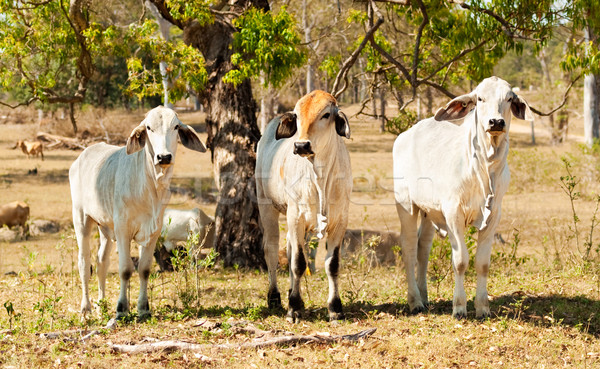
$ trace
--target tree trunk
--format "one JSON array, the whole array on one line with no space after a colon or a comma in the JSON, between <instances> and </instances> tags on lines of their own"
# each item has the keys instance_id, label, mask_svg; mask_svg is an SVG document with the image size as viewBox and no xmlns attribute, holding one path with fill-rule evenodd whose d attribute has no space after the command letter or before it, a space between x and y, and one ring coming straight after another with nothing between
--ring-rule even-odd
<instances>
[{"instance_id":1,"label":"tree trunk","mask_svg":"<svg viewBox=\"0 0 600 369\"><path fill-rule=\"evenodd\" d=\"M226 266L265 267L264 255L262 248L262 232L258 223L259 215L257 206L254 173L256 158L256 146L260 136L256 118L257 108L253 98L250 81L246 80L236 87L222 81L223 76L233 68L230 59L232 51L230 47L235 30L229 23L216 18L213 24L202 26L195 21L184 28L184 41L199 49L205 57L209 79L206 89L200 92L199 96L207 110L206 124L208 135L207 146L211 149L216 184L219 191L218 202L215 215L215 229L216 233L215 248Z\"/></svg>"},{"instance_id":2,"label":"tree trunk","mask_svg":"<svg viewBox=\"0 0 600 369\"><path fill-rule=\"evenodd\" d=\"M305 43L311 48L312 39L311 32L313 27L314 21L310 25L308 21L307 6L307 0L303 0L302 7L302 21L304 32L305 39ZM314 69L312 65L312 60L311 56L309 56L306 67L307 67L306 74L306 93L309 93L315 89L314 76Z\"/></svg>"},{"instance_id":3,"label":"tree trunk","mask_svg":"<svg viewBox=\"0 0 600 369\"><path fill-rule=\"evenodd\" d=\"M380 106L380 111L381 113L379 117L380 119L380 133L386 132L385 131L385 127L386 119L385 115L386 99L386 92L385 87L381 86L379 90Z\"/></svg>"},{"instance_id":4,"label":"tree trunk","mask_svg":"<svg viewBox=\"0 0 600 369\"><path fill-rule=\"evenodd\" d=\"M543 76L542 83L543 88L545 92L551 91L552 85L552 81L548 65L546 58L546 48L542 48L538 56L538 60L540 64L542 71ZM555 126L555 122L553 113L547 117L549 122L551 138L551 144L557 144L561 142L561 132L559 128Z\"/></svg>"},{"instance_id":5,"label":"tree trunk","mask_svg":"<svg viewBox=\"0 0 600 369\"><path fill-rule=\"evenodd\" d=\"M184 42L197 48L204 56L209 79L204 90L199 92L198 96L206 110L207 146L211 151L216 185L219 191L218 201L215 214L215 248L226 267L233 266L266 268L262 244L262 232L258 223L259 216L256 195L254 172L256 160L256 146L260 136L256 118L257 107L253 97L250 81L246 80L237 86L223 82L222 78L226 73L234 68L230 60L233 52L231 45L235 29L231 24L230 15L216 15L213 23L202 25L195 21L183 21L175 19L171 16L164 0L151 0L166 19L183 29ZM266 10L270 10L266 0L239 0L228 4L243 8L249 5Z\"/></svg>"},{"instance_id":6,"label":"tree trunk","mask_svg":"<svg viewBox=\"0 0 600 369\"><path fill-rule=\"evenodd\" d=\"M584 132L585 143L589 146L593 146L594 140L597 140L600 136L600 120L598 114L598 96L597 85L598 75L592 73L585 75L584 84ZM588 41L593 40L593 34L591 29L589 26L585 28L585 40Z\"/></svg>"}]
</instances>

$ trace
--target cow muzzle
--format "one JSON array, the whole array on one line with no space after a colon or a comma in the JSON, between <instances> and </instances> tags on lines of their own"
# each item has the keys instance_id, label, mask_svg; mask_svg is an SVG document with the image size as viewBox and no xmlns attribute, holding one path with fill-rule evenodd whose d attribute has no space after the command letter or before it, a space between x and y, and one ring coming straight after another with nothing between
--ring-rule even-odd
<instances>
[{"instance_id":1,"label":"cow muzzle","mask_svg":"<svg viewBox=\"0 0 600 369\"><path fill-rule=\"evenodd\" d=\"M171 165L172 161L172 155L170 154L157 154L156 157L156 161L158 165L165 166Z\"/></svg>"},{"instance_id":2,"label":"cow muzzle","mask_svg":"<svg viewBox=\"0 0 600 369\"><path fill-rule=\"evenodd\" d=\"M311 146L311 142L309 141L298 141L294 143L294 154L299 155L303 157L313 156L315 154L314 153Z\"/></svg>"},{"instance_id":3,"label":"cow muzzle","mask_svg":"<svg viewBox=\"0 0 600 369\"><path fill-rule=\"evenodd\" d=\"M499 135L505 131L506 124L504 120L505 119L490 119L489 122L489 127L488 132L492 135Z\"/></svg>"}]
</instances>

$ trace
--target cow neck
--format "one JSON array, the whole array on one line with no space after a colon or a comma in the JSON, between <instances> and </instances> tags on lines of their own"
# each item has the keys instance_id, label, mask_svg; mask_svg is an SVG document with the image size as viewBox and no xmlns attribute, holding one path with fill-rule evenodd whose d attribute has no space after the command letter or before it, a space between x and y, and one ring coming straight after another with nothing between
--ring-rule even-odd
<instances>
[{"instance_id":1,"label":"cow neck","mask_svg":"<svg viewBox=\"0 0 600 369\"><path fill-rule=\"evenodd\" d=\"M483 206L480 209L482 213L482 219L480 224L474 224L480 231L487 226L495 198L495 177L493 174L498 172L497 166L506 158L508 145L508 142L501 142L497 145L492 144L488 139L487 134L483 126L478 122L477 109L474 109L474 113L467 118L466 125L468 141L467 149L469 161L469 167L470 175L474 176L484 198ZM506 133L500 140L507 140Z\"/></svg>"},{"instance_id":2,"label":"cow neck","mask_svg":"<svg viewBox=\"0 0 600 369\"><path fill-rule=\"evenodd\" d=\"M319 203L319 210L317 216L317 237L322 240L323 236L323 233L327 226L327 220L328 212L325 191L328 185L328 180L335 161L335 156L338 141L334 140L329 140L327 143L322 145L323 150L318 150L313 157L309 158L308 161L310 163L311 173L311 180L317 191Z\"/></svg>"}]
</instances>

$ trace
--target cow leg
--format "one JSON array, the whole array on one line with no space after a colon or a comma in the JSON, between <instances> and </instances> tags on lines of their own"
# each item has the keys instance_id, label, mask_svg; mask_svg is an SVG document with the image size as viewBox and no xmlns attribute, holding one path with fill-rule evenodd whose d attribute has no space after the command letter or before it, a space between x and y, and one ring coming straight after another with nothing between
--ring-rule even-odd
<instances>
[{"instance_id":1,"label":"cow leg","mask_svg":"<svg viewBox=\"0 0 600 369\"><path fill-rule=\"evenodd\" d=\"M120 291L117 306L117 319L121 319L127 316L129 309L128 293L129 283L132 274L135 269L131 256L130 245L131 241L125 230L121 230L119 231L115 230L116 234L117 245L119 261ZM118 220L114 222L118 225Z\"/></svg>"},{"instance_id":2,"label":"cow leg","mask_svg":"<svg viewBox=\"0 0 600 369\"><path fill-rule=\"evenodd\" d=\"M138 267L140 282L140 288L137 307L139 321L143 321L147 319L151 316L147 292L148 281L151 270L154 250L159 235L159 233L155 236L150 238L148 242L140 246L140 251Z\"/></svg>"},{"instance_id":3,"label":"cow leg","mask_svg":"<svg viewBox=\"0 0 600 369\"><path fill-rule=\"evenodd\" d=\"M342 303L339 296L338 279L340 263L340 250L346 228L346 224L339 224L328 236L327 245L327 254L325 258L325 267L328 278L329 285L328 308L330 321L340 320L345 319Z\"/></svg>"},{"instance_id":4,"label":"cow leg","mask_svg":"<svg viewBox=\"0 0 600 369\"><path fill-rule=\"evenodd\" d=\"M476 296L474 302L477 318L486 318L490 316L489 302L487 288L487 280L489 269L491 252L493 240L497 223L495 224L491 224L478 234L478 241L477 250L475 256L475 265L477 276ZM499 220L499 216L495 218Z\"/></svg>"},{"instance_id":5,"label":"cow leg","mask_svg":"<svg viewBox=\"0 0 600 369\"><path fill-rule=\"evenodd\" d=\"M402 258L405 266L407 283L408 303L411 313L416 313L423 312L425 309L415 277L415 268L417 260L418 242L418 235L417 228L418 214L419 210L413 206L412 213L407 212L399 203L396 206L401 224L401 232Z\"/></svg>"},{"instance_id":6,"label":"cow leg","mask_svg":"<svg viewBox=\"0 0 600 369\"><path fill-rule=\"evenodd\" d=\"M427 277L428 261L434 235L435 235L435 229L430 219L422 211L421 216L421 223L419 228L418 237L417 266L417 283L423 305L428 305Z\"/></svg>"},{"instance_id":7,"label":"cow leg","mask_svg":"<svg viewBox=\"0 0 600 369\"><path fill-rule=\"evenodd\" d=\"M281 302L281 298L277 283L278 252L279 250L279 212L272 206L268 204L259 204L259 210L263 232L263 248L267 265L269 285L267 299L268 309L278 309L282 308Z\"/></svg>"},{"instance_id":8,"label":"cow leg","mask_svg":"<svg viewBox=\"0 0 600 369\"><path fill-rule=\"evenodd\" d=\"M89 282L91 274L91 249L90 240L92 227L95 223L92 219L83 214L84 213L73 208L73 216L74 228L79 250L78 255L78 260L79 272L82 285L82 290L81 311L84 316L91 311L92 304L91 306L89 295Z\"/></svg>"},{"instance_id":9,"label":"cow leg","mask_svg":"<svg viewBox=\"0 0 600 369\"><path fill-rule=\"evenodd\" d=\"M448 224L449 231L448 234L452 248L452 258L455 275L455 285L453 301L453 316L458 319L466 318L467 314L466 306L467 302L466 294L464 288L465 273L469 263L469 254L464 239L465 226L464 225L464 217L457 214L446 217L448 219L455 219L456 223L452 224Z\"/></svg>"},{"instance_id":10,"label":"cow leg","mask_svg":"<svg viewBox=\"0 0 600 369\"><path fill-rule=\"evenodd\" d=\"M105 289L107 273L109 267L110 261L110 256L114 243L111 238L111 234L109 229L105 227L99 227L100 235L100 246L98 252L97 266L98 284L99 289L98 294L98 301L105 299Z\"/></svg>"},{"instance_id":11,"label":"cow leg","mask_svg":"<svg viewBox=\"0 0 600 369\"><path fill-rule=\"evenodd\" d=\"M290 216L290 212L288 207L288 246L290 250L291 259L289 260L290 266L290 287L288 300L289 304L288 307L287 320L293 323L298 322L301 317L302 312L304 308L304 303L301 296L301 278L306 270L307 264L303 245L299 242L304 242L304 223L303 219L299 219Z\"/></svg>"}]
</instances>

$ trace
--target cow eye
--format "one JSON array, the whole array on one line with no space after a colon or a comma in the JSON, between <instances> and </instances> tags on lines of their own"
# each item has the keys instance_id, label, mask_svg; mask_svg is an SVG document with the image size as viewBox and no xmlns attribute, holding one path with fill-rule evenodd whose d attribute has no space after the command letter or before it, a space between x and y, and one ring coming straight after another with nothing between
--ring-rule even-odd
<instances>
[{"instance_id":1,"label":"cow eye","mask_svg":"<svg viewBox=\"0 0 600 369\"><path fill-rule=\"evenodd\" d=\"M484 100L480 97L478 97L478 101L482 102Z\"/></svg>"},{"instance_id":2,"label":"cow eye","mask_svg":"<svg viewBox=\"0 0 600 369\"><path fill-rule=\"evenodd\" d=\"M508 102L512 102L513 98L511 96L509 99L508 97Z\"/></svg>"},{"instance_id":3,"label":"cow eye","mask_svg":"<svg viewBox=\"0 0 600 369\"><path fill-rule=\"evenodd\" d=\"M325 113L322 117L322 119L329 119L330 115L330 113Z\"/></svg>"},{"instance_id":4,"label":"cow eye","mask_svg":"<svg viewBox=\"0 0 600 369\"><path fill-rule=\"evenodd\" d=\"M174 130L178 130L179 129L179 125L176 125L174 128Z\"/></svg>"},{"instance_id":5,"label":"cow eye","mask_svg":"<svg viewBox=\"0 0 600 369\"><path fill-rule=\"evenodd\" d=\"M146 128L147 130L152 132L152 129L148 126L146 126Z\"/></svg>"}]
</instances>

